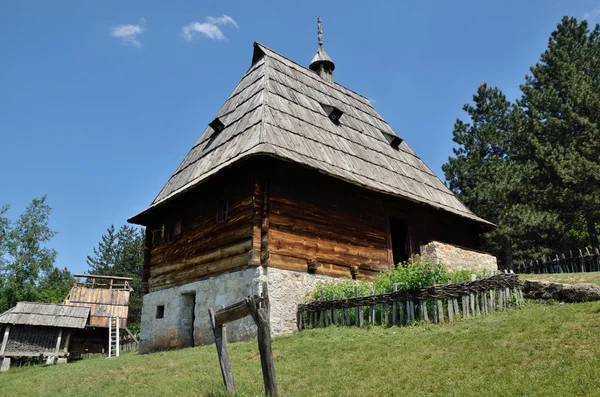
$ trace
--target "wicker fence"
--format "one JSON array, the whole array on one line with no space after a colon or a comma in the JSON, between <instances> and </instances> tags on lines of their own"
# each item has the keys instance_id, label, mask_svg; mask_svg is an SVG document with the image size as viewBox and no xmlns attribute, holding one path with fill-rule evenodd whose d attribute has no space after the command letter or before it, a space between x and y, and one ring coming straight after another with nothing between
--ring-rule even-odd
<instances>
[{"instance_id":1,"label":"wicker fence","mask_svg":"<svg viewBox=\"0 0 600 397\"><path fill-rule=\"evenodd\" d=\"M600 271L600 252L596 249L586 248L578 250L574 255L573 250L568 253L558 253L551 256L545 256L537 259L515 264L515 272L520 273L532 273L536 274L551 273L566 273L591 272Z\"/></svg>"},{"instance_id":2,"label":"wicker fence","mask_svg":"<svg viewBox=\"0 0 600 397\"><path fill-rule=\"evenodd\" d=\"M517 274L501 273L490 277L455 284L437 285L419 289L397 291L396 284L393 291L375 295L373 290L370 296L358 296L358 288L355 286L355 296L336 300L331 296L327 298L323 293L321 299L298 305L297 318L298 329L325 327L330 325L355 326L362 327L366 324L389 326L409 325L419 321L438 323L449 322L461 317L467 318L522 305L523 297Z\"/></svg>"}]
</instances>

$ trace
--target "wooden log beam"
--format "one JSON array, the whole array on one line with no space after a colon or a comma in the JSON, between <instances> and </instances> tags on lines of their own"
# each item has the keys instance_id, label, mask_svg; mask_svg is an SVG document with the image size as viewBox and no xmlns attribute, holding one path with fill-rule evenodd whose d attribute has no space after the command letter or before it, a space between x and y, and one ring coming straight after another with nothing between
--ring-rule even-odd
<instances>
[{"instance_id":1,"label":"wooden log beam","mask_svg":"<svg viewBox=\"0 0 600 397\"><path fill-rule=\"evenodd\" d=\"M11 325L9 324L7 324L5 329L3 337L2 344L0 348L0 357L3 357L4 355L8 340L10 332Z\"/></svg>"},{"instance_id":2,"label":"wooden log beam","mask_svg":"<svg viewBox=\"0 0 600 397\"><path fill-rule=\"evenodd\" d=\"M220 310L215 313L215 318L218 324L225 324L245 317L250 315L247 305L246 300L240 301ZM255 296L256 301L260 303L264 300L262 297Z\"/></svg>"},{"instance_id":3,"label":"wooden log beam","mask_svg":"<svg viewBox=\"0 0 600 397\"><path fill-rule=\"evenodd\" d=\"M55 356L58 356L62 339L63 330L64 329L60 328L58 334L55 350Z\"/></svg>"},{"instance_id":4,"label":"wooden log beam","mask_svg":"<svg viewBox=\"0 0 600 397\"><path fill-rule=\"evenodd\" d=\"M66 337L65 340L63 352L66 353L68 353L69 345L70 341L71 331L67 331Z\"/></svg>"}]
</instances>

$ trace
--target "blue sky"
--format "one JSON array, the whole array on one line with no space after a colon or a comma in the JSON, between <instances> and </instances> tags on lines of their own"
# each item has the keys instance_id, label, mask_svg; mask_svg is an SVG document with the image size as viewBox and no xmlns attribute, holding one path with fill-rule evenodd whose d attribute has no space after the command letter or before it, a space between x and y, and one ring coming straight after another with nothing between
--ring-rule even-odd
<instances>
[{"instance_id":1,"label":"blue sky","mask_svg":"<svg viewBox=\"0 0 600 397\"><path fill-rule=\"evenodd\" d=\"M11 217L17 216L33 198L47 194L52 209L51 227L59 233L50 244L60 253L56 265L78 272L87 269L85 260L110 223L119 226L150 203L249 67L253 41L258 41L307 66L317 49L316 16L322 16L325 48L336 64L335 81L370 98L376 109L440 177L442 165L452 153L452 125L481 82L499 86L513 100L519 95L518 87L547 44L548 36L564 14L600 22L600 0L394 1L175 1L34 1L2 2L0 17L0 204L12 204Z\"/></svg>"}]
</instances>

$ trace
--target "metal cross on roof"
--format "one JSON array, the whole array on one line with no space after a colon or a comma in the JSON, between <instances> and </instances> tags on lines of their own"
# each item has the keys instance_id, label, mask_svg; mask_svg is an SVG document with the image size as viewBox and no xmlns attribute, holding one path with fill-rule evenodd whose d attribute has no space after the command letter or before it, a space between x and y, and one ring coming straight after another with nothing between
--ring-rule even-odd
<instances>
[{"instance_id":1,"label":"metal cross on roof","mask_svg":"<svg viewBox=\"0 0 600 397\"><path fill-rule=\"evenodd\" d=\"M321 24L321 20L319 15L317 19L318 25L318 43L321 48L323 45L322 29Z\"/></svg>"}]
</instances>

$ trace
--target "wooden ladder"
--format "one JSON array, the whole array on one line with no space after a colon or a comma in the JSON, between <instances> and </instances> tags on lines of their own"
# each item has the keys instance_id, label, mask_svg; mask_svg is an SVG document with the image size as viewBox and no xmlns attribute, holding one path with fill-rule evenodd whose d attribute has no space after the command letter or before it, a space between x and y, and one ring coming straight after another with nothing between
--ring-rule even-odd
<instances>
[{"instance_id":1,"label":"wooden ladder","mask_svg":"<svg viewBox=\"0 0 600 397\"><path fill-rule=\"evenodd\" d=\"M109 322L109 344L108 357L119 357L120 353L120 339L119 330L120 332L119 325L119 317L110 317Z\"/></svg>"}]
</instances>

